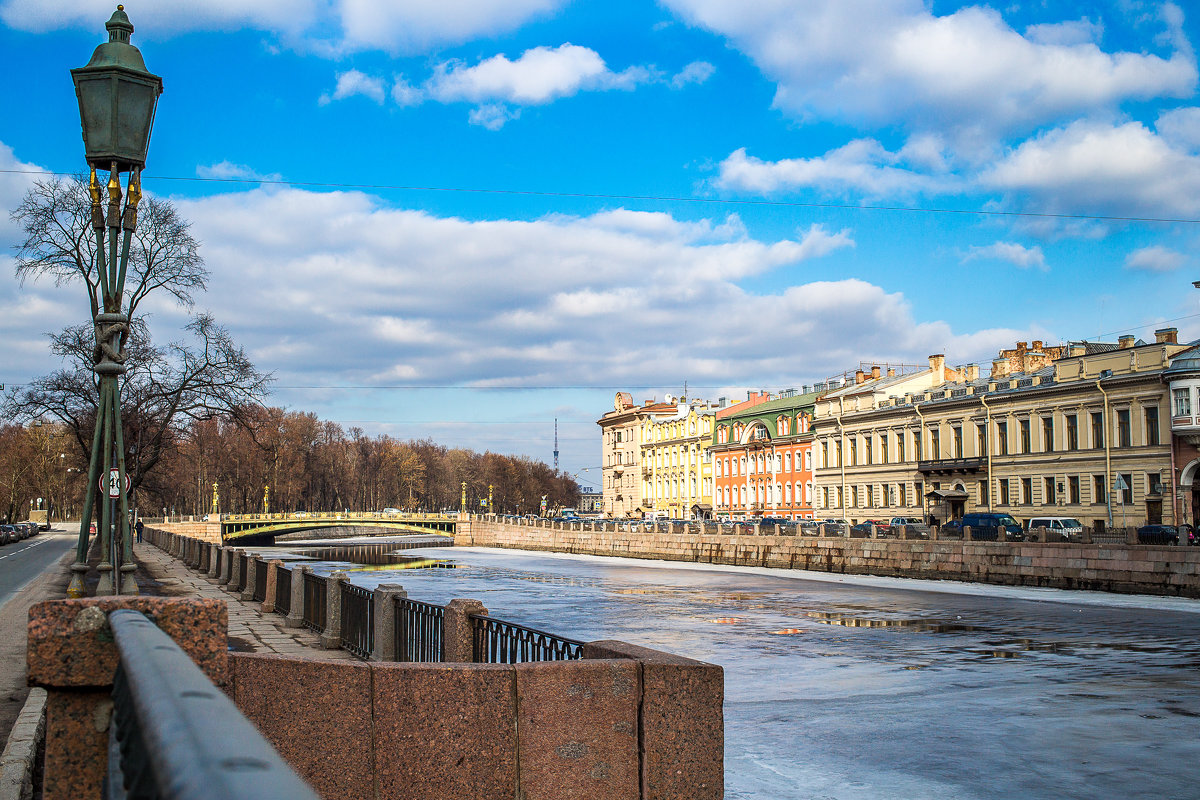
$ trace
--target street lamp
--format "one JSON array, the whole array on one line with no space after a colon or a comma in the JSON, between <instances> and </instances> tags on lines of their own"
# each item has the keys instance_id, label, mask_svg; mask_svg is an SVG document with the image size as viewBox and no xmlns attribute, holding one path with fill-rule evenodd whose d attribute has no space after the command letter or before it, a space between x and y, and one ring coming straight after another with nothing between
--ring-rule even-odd
<instances>
[{"instance_id":1,"label":"street lamp","mask_svg":"<svg viewBox=\"0 0 1200 800\"><path fill-rule=\"evenodd\" d=\"M103 311L94 316L97 357L93 369L99 379L99 402L75 563L68 593L72 597L83 597L89 527L97 506L101 547L97 595L137 594L130 534L118 378L125 373L126 352L120 345L129 332L129 318L122 305L132 234L137 224L137 208L141 198L140 171L144 167L157 101L162 91L162 80L147 70L139 50L128 42L134 28L120 5L106 24L110 40L97 47L87 66L71 70L79 105L86 160L90 167L91 220L96 242L96 266L103 299ZM102 197L96 169L109 171L107 217L102 209ZM102 473L109 502L95 503ZM121 172L129 173L124 207L122 211ZM104 228L108 229L107 254Z\"/></svg>"}]
</instances>

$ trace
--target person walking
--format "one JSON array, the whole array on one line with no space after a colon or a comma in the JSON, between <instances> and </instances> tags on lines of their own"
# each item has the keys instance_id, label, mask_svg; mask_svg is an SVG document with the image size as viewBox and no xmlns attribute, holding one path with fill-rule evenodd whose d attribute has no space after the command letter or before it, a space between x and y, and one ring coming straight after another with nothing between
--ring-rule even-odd
<instances>
[{"instance_id":1,"label":"person walking","mask_svg":"<svg viewBox=\"0 0 1200 800\"><path fill-rule=\"evenodd\" d=\"M136 543L142 543L143 539L143 535L144 525L143 521L139 518L136 523L135 527L136 533Z\"/></svg>"}]
</instances>

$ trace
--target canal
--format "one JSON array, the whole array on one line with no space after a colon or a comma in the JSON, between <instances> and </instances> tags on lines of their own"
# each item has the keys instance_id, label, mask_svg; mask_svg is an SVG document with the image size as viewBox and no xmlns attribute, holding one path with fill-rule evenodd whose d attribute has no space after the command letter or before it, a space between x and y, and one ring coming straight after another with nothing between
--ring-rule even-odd
<instances>
[{"instance_id":1,"label":"canal","mask_svg":"<svg viewBox=\"0 0 1200 800\"><path fill-rule=\"evenodd\" d=\"M731 799L995 798L1200 797L1200 601L914 581L468 548L435 548L403 553L449 561L406 569L315 561L317 572L345 569L359 586L402 583L411 598L442 604L454 598L478 598L494 616L582 640L619 639L719 664L725 668L726 796Z\"/></svg>"}]
</instances>

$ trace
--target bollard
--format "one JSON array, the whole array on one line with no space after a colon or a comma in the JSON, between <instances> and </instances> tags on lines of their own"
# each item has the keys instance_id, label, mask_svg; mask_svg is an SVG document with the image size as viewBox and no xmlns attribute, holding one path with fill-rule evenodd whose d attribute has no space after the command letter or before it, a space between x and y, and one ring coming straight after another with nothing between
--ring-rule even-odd
<instances>
[{"instance_id":1,"label":"bollard","mask_svg":"<svg viewBox=\"0 0 1200 800\"><path fill-rule=\"evenodd\" d=\"M228 591L235 592L239 592L242 581L241 568L241 556L245 552L239 549L234 551L231 556L231 563L230 578L225 587Z\"/></svg>"},{"instance_id":2,"label":"bollard","mask_svg":"<svg viewBox=\"0 0 1200 800\"><path fill-rule=\"evenodd\" d=\"M218 581L218 584L222 586L229 584L232 579L232 564L234 560L234 550L230 547L223 547L221 558L221 569Z\"/></svg>"},{"instance_id":3,"label":"bollard","mask_svg":"<svg viewBox=\"0 0 1200 800\"><path fill-rule=\"evenodd\" d=\"M443 649L445 662L468 663L472 662L474 657L473 636L470 615L488 615L488 610L480 601L468 599L454 599L445 606L443 621Z\"/></svg>"},{"instance_id":4,"label":"bollard","mask_svg":"<svg viewBox=\"0 0 1200 800\"><path fill-rule=\"evenodd\" d=\"M341 606L341 584L347 581L347 572L339 571L331 574L326 580L326 612L325 629L320 636L319 642L322 649L332 650L341 648L342 611Z\"/></svg>"},{"instance_id":5,"label":"bollard","mask_svg":"<svg viewBox=\"0 0 1200 800\"><path fill-rule=\"evenodd\" d=\"M210 561L207 576L210 580L219 578L220 573L221 563L221 559L223 548L218 544L213 544L210 557Z\"/></svg>"},{"instance_id":6,"label":"bollard","mask_svg":"<svg viewBox=\"0 0 1200 800\"><path fill-rule=\"evenodd\" d=\"M374 647L369 656L369 661L398 661L397 644L395 640L395 630L396 598L407 598L407 593L400 584L383 584L376 587L372 594L374 634Z\"/></svg>"},{"instance_id":7,"label":"bollard","mask_svg":"<svg viewBox=\"0 0 1200 800\"><path fill-rule=\"evenodd\" d=\"M292 568L291 587L291 600L289 612L284 622L284 628L298 628L303 626L304 610L304 575L311 571L309 567L301 565L297 565Z\"/></svg>"},{"instance_id":8,"label":"bollard","mask_svg":"<svg viewBox=\"0 0 1200 800\"><path fill-rule=\"evenodd\" d=\"M261 561L261 556L256 555L247 559L245 570L246 573L243 580L244 587L239 596L242 601L252 601L255 591L257 579L257 562Z\"/></svg>"},{"instance_id":9,"label":"bollard","mask_svg":"<svg viewBox=\"0 0 1200 800\"><path fill-rule=\"evenodd\" d=\"M267 563L267 571L265 591L265 598L261 606L262 613L274 613L276 606L278 583L278 571L282 564L282 560L274 559Z\"/></svg>"}]
</instances>

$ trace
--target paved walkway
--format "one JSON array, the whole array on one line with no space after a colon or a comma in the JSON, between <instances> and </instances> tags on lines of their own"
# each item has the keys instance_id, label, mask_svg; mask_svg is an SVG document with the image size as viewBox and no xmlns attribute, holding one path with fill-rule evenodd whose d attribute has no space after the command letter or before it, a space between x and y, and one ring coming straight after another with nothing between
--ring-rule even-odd
<instances>
[{"instance_id":1,"label":"paved walkway","mask_svg":"<svg viewBox=\"0 0 1200 800\"><path fill-rule=\"evenodd\" d=\"M356 657L344 650L325 650L320 648L317 633L305 628L284 628L285 616L275 613L262 613L260 602L240 600L239 594L227 591L204 573L188 568L180 561L149 543L134 545L135 558L151 577L161 585L162 593L167 596L211 598L223 600L228 605L230 646L234 651L285 654L293 657L321 659L353 659Z\"/></svg>"}]
</instances>

